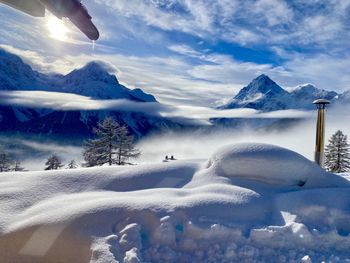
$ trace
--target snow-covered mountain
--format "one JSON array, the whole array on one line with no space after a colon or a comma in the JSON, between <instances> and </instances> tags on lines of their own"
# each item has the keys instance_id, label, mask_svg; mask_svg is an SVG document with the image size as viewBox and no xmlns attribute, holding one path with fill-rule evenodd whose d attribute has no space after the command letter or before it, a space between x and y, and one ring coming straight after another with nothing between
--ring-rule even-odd
<instances>
[{"instance_id":1,"label":"snow-covered mountain","mask_svg":"<svg viewBox=\"0 0 350 263\"><path fill-rule=\"evenodd\" d=\"M289 109L290 103L288 99L290 95L288 92L283 89L266 75L263 74L254 79L249 85L240 90L240 92L230 101L226 104L220 107L222 109L245 108L251 108L260 110L265 111L271 111L285 109Z\"/></svg>"},{"instance_id":2,"label":"snow-covered mountain","mask_svg":"<svg viewBox=\"0 0 350 263\"><path fill-rule=\"evenodd\" d=\"M232 99L227 103L219 107L221 109L248 108L264 111L272 111L290 109L312 109L315 107L312 103L315 99L323 98L336 101L338 96L337 92L319 89L310 84L301 85L294 89L289 91L285 90L266 75L263 74L254 79L249 85L240 90L240 92Z\"/></svg>"},{"instance_id":3,"label":"snow-covered mountain","mask_svg":"<svg viewBox=\"0 0 350 263\"><path fill-rule=\"evenodd\" d=\"M145 93L140 89L131 90L120 84L116 76L108 72L108 67L103 63L94 61L89 63L82 68L74 70L65 76L56 79L56 83L54 83L55 90L58 91L77 94L98 99L124 99L143 102L156 102L154 96Z\"/></svg>"},{"instance_id":4,"label":"snow-covered mountain","mask_svg":"<svg viewBox=\"0 0 350 263\"><path fill-rule=\"evenodd\" d=\"M0 49L0 90L35 90L52 91L72 93L89 97L96 99L124 99L142 102L156 102L155 97L142 91L141 89L136 89L132 90L120 84L115 75L110 73L107 65L102 62L96 61L91 62L79 69L76 69L66 75L46 75L35 71L19 57Z\"/></svg>"},{"instance_id":5,"label":"snow-covered mountain","mask_svg":"<svg viewBox=\"0 0 350 263\"><path fill-rule=\"evenodd\" d=\"M335 99L338 95L337 93L333 91L329 91L317 88L311 84L304 84L306 85L301 85L289 93L292 95L295 104L297 108L308 109L312 109L315 107L312 103L313 101L321 98L326 99L331 101Z\"/></svg>"},{"instance_id":6,"label":"snow-covered mountain","mask_svg":"<svg viewBox=\"0 0 350 263\"><path fill-rule=\"evenodd\" d=\"M339 103L346 103L350 104L350 90L346 91L343 93L339 95Z\"/></svg>"},{"instance_id":7,"label":"snow-covered mountain","mask_svg":"<svg viewBox=\"0 0 350 263\"><path fill-rule=\"evenodd\" d=\"M110 73L107 65L101 62L91 62L79 69L74 70L66 75L48 75L35 71L19 57L0 49L0 90L30 90L51 91L67 93L72 93L100 100L120 99L132 101L138 103L143 103L147 102L158 103L154 96L146 93L137 88L132 90L120 84L115 75ZM2 132L16 132L25 133L60 135L66 136L71 135L78 136L88 136L91 132L93 127L106 116L112 116L122 124L127 125L132 133L138 137L142 136L152 131L176 127L180 127L181 125L170 120L159 116L153 116L143 113L130 111L126 112L101 110L87 111L58 111L50 109L40 108L21 107L8 105L0 105L0 128Z\"/></svg>"}]
</instances>

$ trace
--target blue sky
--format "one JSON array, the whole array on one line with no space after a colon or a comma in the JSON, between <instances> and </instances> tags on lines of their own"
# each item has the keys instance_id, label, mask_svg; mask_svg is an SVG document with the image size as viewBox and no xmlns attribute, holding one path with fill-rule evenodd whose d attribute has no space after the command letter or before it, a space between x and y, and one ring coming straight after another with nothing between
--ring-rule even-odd
<instances>
[{"instance_id":1,"label":"blue sky","mask_svg":"<svg viewBox=\"0 0 350 263\"><path fill-rule=\"evenodd\" d=\"M46 72L54 72L65 73L92 60L102 60L111 64L119 80L131 88L138 87L153 94L162 102L179 105L215 106L230 98L241 88L259 74L265 73L286 88L309 82L320 88L341 92L350 89L350 52L349 47L350 33L350 0L331 0L327 1L315 0L190 0L83 0L101 33L101 37L94 49L89 41L65 20L65 24L69 27L68 38L63 41L51 38L47 26L47 18L33 18L0 4L0 46L20 55L37 69Z\"/></svg>"}]
</instances>

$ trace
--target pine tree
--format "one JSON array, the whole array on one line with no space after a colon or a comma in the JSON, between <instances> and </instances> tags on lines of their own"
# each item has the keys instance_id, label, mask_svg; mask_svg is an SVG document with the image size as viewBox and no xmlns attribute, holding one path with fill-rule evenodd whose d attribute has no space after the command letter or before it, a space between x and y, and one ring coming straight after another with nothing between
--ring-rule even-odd
<instances>
[{"instance_id":1,"label":"pine tree","mask_svg":"<svg viewBox=\"0 0 350 263\"><path fill-rule=\"evenodd\" d=\"M47 167L46 166L45 170L57 170L64 166L63 165L61 160L57 155L54 155L50 156L47 160L45 164Z\"/></svg>"},{"instance_id":2,"label":"pine tree","mask_svg":"<svg viewBox=\"0 0 350 263\"><path fill-rule=\"evenodd\" d=\"M78 168L78 166L76 162L74 161L76 160L71 160L67 167L67 169L74 169Z\"/></svg>"},{"instance_id":3,"label":"pine tree","mask_svg":"<svg viewBox=\"0 0 350 263\"><path fill-rule=\"evenodd\" d=\"M326 148L325 153L325 165L327 170L331 172L336 172L338 173L350 171L350 146L347 141L347 137L342 131L338 130L335 134L332 135Z\"/></svg>"},{"instance_id":4,"label":"pine tree","mask_svg":"<svg viewBox=\"0 0 350 263\"><path fill-rule=\"evenodd\" d=\"M121 165L126 164L126 160L130 158L135 158L139 156L140 152L134 148L133 137L130 135L128 135L128 129L124 126L120 126L112 117L107 117L103 122L98 124L98 128L94 129L94 134L95 132L97 138L88 140L85 144L84 158L86 162L85 166L89 167L96 166L100 166L106 164L110 165L115 164Z\"/></svg>"},{"instance_id":5,"label":"pine tree","mask_svg":"<svg viewBox=\"0 0 350 263\"><path fill-rule=\"evenodd\" d=\"M1 150L0 151L0 172L6 172L11 170L12 161L7 153Z\"/></svg>"}]
</instances>

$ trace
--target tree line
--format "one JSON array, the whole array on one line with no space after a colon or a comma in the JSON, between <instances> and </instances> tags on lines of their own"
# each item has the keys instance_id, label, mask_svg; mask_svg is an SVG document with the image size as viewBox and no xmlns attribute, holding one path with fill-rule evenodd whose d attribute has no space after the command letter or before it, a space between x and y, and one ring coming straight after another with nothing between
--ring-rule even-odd
<instances>
[{"instance_id":1,"label":"tree line","mask_svg":"<svg viewBox=\"0 0 350 263\"><path fill-rule=\"evenodd\" d=\"M12 160L12 159L9 154L2 150L0 150L0 172L19 171L24 171L24 167L22 167L20 162L17 160Z\"/></svg>"},{"instance_id":2,"label":"tree line","mask_svg":"<svg viewBox=\"0 0 350 263\"><path fill-rule=\"evenodd\" d=\"M83 157L85 162L81 165L84 167L90 167L106 165L129 165L134 164L130 161L139 157L141 153L135 146L134 137L130 135L127 126L121 125L111 117L107 117L101 122L99 122L97 127L92 130L96 138L86 140L84 143ZM3 151L0 151L0 172L15 171L23 171L24 169L18 161L13 162L8 154ZM58 170L65 166L62 162L62 160L58 155L54 154L49 157L45 163L45 170ZM79 167L75 160L71 160L67 165L67 169L74 169Z\"/></svg>"},{"instance_id":3,"label":"tree line","mask_svg":"<svg viewBox=\"0 0 350 263\"><path fill-rule=\"evenodd\" d=\"M101 122L99 122L97 127L92 130L96 137L84 142L84 150L83 155L85 162L81 165L84 167L90 167L106 165L131 165L130 160L138 158L141 153L135 146L133 136L129 134L127 127L121 125L111 117L107 117ZM330 138L325 150L325 167L327 171L337 173L350 172L350 146L347 140L347 136L342 131L338 130ZM25 171L18 160L12 160L10 156L4 151L0 150L0 172L17 171ZM45 170L55 170L60 169L65 166L60 157L54 154L49 157L45 164ZM71 160L67 165L67 169L74 169L79 167L75 160Z\"/></svg>"}]
</instances>

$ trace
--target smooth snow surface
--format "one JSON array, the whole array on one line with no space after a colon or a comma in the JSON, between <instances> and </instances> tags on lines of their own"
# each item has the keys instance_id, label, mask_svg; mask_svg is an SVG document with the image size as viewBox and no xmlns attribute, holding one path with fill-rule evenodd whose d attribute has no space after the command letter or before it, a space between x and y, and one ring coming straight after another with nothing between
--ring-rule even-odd
<instances>
[{"instance_id":1,"label":"smooth snow surface","mask_svg":"<svg viewBox=\"0 0 350 263\"><path fill-rule=\"evenodd\" d=\"M0 246L1 262L7 263L26 262L113 262L126 263L149 262L180 262L350 262L350 184L345 175L334 175L325 172L299 154L276 146L260 144L240 144L228 146L214 153L210 160L176 161L167 163L129 167L108 167L45 172L5 173L0 175Z\"/></svg>"},{"instance_id":2,"label":"smooth snow surface","mask_svg":"<svg viewBox=\"0 0 350 263\"><path fill-rule=\"evenodd\" d=\"M209 162L209 166L215 166L216 169L221 170L222 174L228 177L240 177L245 179L256 180L266 183L269 183L283 185L297 185L301 186L305 184L310 177L325 173L313 163L312 163L304 157L294 152L276 146L260 144L241 144L234 147L231 145L221 149L213 155Z\"/></svg>"}]
</instances>

